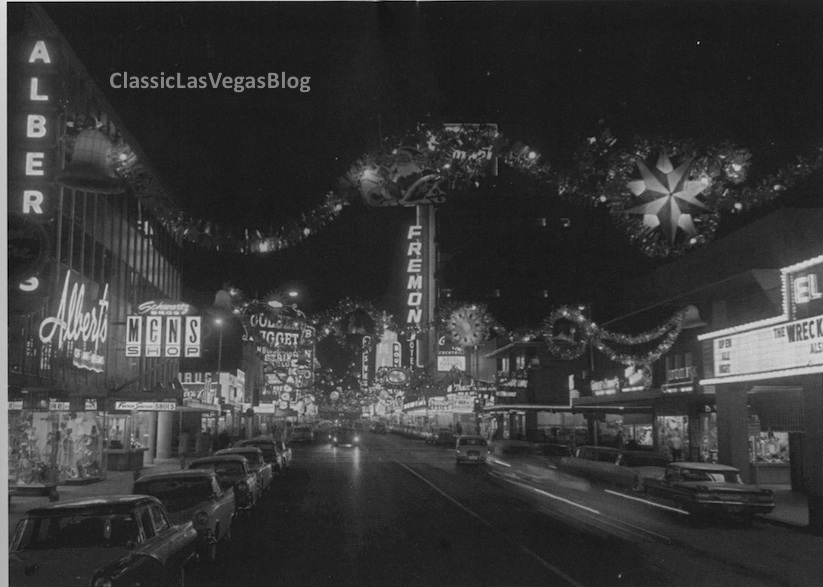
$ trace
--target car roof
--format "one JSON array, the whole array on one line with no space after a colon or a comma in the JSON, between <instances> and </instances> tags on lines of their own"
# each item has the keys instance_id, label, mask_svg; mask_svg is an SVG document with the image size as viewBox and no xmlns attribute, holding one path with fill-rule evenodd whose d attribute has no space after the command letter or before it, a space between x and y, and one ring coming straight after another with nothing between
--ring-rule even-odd
<instances>
[{"instance_id":1,"label":"car roof","mask_svg":"<svg viewBox=\"0 0 823 587\"><path fill-rule=\"evenodd\" d=\"M230 454L212 455L212 456L195 459L189 463L189 467L192 465L197 464L219 462L248 462L247 458L241 454L234 453L236 454Z\"/></svg>"},{"instance_id":2,"label":"car roof","mask_svg":"<svg viewBox=\"0 0 823 587\"><path fill-rule=\"evenodd\" d=\"M72 512L93 511L99 511L116 513L129 511L136 507L151 504L162 504L157 498L139 494L123 494L121 495L109 495L80 498L68 501L50 504L45 506L29 509L26 515L33 516L52 516L61 515Z\"/></svg>"},{"instance_id":3,"label":"car roof","mask_svg":"<svg viewBox=\"0 0 823 587\"><path fill-rule=\"evenodd\" d=\"M255 446L262 444L273 444L276 442L274 439L263 437L255 438L243 440L237 443L236 447Z\"/></svg>"},{"instance_id":4,"label":"car roof","mask_svg":"<svg viewBox=\"0 0 823 587\"><path fill-rule=\"evenodd\" d=\"M739 469L731 466L715 463L693 462L675 462L673 463L669 463L668 467L673 467L682 468L705 471L726 472L732 471L739 472Z\"/></svg>"},{"instance_id":5,"label":"car roof","mask_svg":"<svg viewBox=\"0 0 823 587\"><path fill-rule=\"evenodd\" d=\"M465 434L458 436L458 438L463 439L481 439L485 440L484 436L469 434Z\"/></svg>"},{"instance_id":6,"label":"car roof","mask_svg":"<svg viewBox=\"0 0 823 587\"><path fill-rule=\"evenodd\" d=\"M244 453L261 451L258 447L254 446L240 446L217 450L213 456L218 456L236 454L240 455Z\"/></svg>"},{"instance_id":7,"label":"car roof","mask_svg":"<svg viewBox=\"0 0 823 587\"><path fill-rule=\"evenodd\" d=\"M145 475L138 478L136 483L141 483L150 481L172 479L177 478L184 479L210 478L214 476L213 471L199 469L195 470L191 469L184 469L186 470L164 472Z\"/></svg>"}]
</instances>

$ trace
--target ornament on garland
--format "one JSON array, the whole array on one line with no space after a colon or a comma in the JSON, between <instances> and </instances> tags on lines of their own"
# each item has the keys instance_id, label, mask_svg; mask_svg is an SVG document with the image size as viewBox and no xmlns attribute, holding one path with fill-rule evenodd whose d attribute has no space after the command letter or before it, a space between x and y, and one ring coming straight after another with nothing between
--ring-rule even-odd
<instances>
[{"instance_id":1,"label":"ornament on garland","mask_svg":"<svg viewBox=\"0 0 823 587\"><path fill-rule=\"evenodd\" d=\"M698 200L696 196L707 188L710 182L708 177L704 176L699 180L688 180L694 160L688 159L675 168L664 150L653 167L641 160L637 161L642 179L629 182L628 186L632 193L646 203L627 210L627 214L643 214L644 224L653 229L659 227L668 238L669 242L674 244L678 228L690 236L697 234L691 215L709 211L708 207Z\"/></svg>"},{"instance_id":2,"label":"ornament on garland","mask_svg":"<svg viewBox=\"0 0 823 587\"><path fill-rule=\"evenodd\" d=\"M477 347L488 339L490 335L490 329L489 325L492 321L484 306L471 304L462 306L453 311L446 322L446 327L452 341L464 348Z\"/></svg>"},{"instance_id":3,"label":"ornament on garland","mask_svg":"<svg viewBox=\"0 0 823 587\"><path fill-rule=\"evenodd\" d=\"M624 365L650 364L656 361L671 348L681 331L686 308L679 310L663 324L652 330L636 335L629 335L614 333L599 327L585 317L579 309L568 307L563 307L553 312L544 322L543 327L544 338L551 354L563 360L571 360L579 357L585 352L587 345L591 344L611 360ZM603 341L611 341L624 346L643 345L662 338L654 348L645 353L637 355L618 352ZM557 333L556 324L561 321L572 323Z\"/></svg>"}]
</instances>

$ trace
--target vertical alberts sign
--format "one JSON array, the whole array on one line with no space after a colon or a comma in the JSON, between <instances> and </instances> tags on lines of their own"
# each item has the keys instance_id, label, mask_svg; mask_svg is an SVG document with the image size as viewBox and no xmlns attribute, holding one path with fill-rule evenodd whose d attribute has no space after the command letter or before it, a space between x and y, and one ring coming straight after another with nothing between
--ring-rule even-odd
<instances>
[{"instance_id":1,"label":"vertical alberts sign","mask_svg":"<svg viewBox=\"0 0 823 587\"><path fill-rule=\"evenodd\" d=\"M47 289L40 272L48 257L50 229L48 225L54 218L54 176L57 147L58 95L58 45L55 39L42 36L29 36L24 39L16 66L9 73L10 80L16 89L10 95L15 105L10 111L10 134L8 211L10 216L8 241L10 288L21 300L27 294L48 295Z\"/></svg>"}]
</instances>

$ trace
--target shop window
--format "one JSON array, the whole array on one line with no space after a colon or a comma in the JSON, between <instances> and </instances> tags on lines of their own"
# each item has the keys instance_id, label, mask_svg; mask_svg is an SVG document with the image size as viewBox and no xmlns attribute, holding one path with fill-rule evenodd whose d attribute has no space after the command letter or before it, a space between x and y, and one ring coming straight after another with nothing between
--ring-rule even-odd
<instances>
[{"instance_id":1,"label":"shop window","mask_svg":"<svg viewBox=\"0 0 823 587\"><path fill-rule=\"evenodd\" d=\"M52 368L52 362L53 350L52 343L47 343L42 345L40 359L40 371L44 373L50 372Z\"/></svg>"},{"instance_id":2,"label":"shop window","mask_svg":"<svg viewBox=\"0 0 823 587\"><path fill-rule=\"evenodd\" d=\"M682 415L676 415L674 416L658 416L658 446L660 451L666 453L673 460L685 460L689 453L689 421L688 416Z\"/></svg>"}]
</instances>

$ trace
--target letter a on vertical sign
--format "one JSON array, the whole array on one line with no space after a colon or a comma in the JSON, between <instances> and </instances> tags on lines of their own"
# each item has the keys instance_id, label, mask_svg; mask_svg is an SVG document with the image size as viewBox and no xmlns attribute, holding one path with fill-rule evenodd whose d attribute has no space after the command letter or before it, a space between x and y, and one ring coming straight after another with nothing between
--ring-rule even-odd
<instances>
[{"instance_id":1,"label":"letter a on vertical sign","mask_svg":"<svg viewBox=\"0 0 823 587\"><path fill-rule=\"evenodd\" d=\"M201 357L201 316L191 316L185 318L184 345L184 357Z\"/></svg>"},{"instance_id":2,"label":"letter a on vertical sign","mask_svg":"<svg viewBox=\"0 0 823 587\"><path fill-rule=\"evenodd\" d=\"M142 335L143 316L127 316L127 324L125 352L127 357L141 357Z\"/></svg>"},{"instance_id":3,"label":"letter a on vertical sign","mask_svg":"<svg viewBox=\"0 0 823 587\"><path fill-rule=\"evenodd\" d=\"M163 318L160 316L148 316L146 320L146 340L145 357L161 357L162 333L162 324Z\"/></svg>"},{"instance_id":4,"label":"letter a on vertical sign","mask_svg":"<svg viewBox=\"0 0 823 587\"><path fill-rule=\"evenodd\" d=\"M182 321L180 316L166 316L165 339L165 357L172 357L176 358L181 356L181 348L182 338L181 323Z\"/></svg>"}]
</instances>

